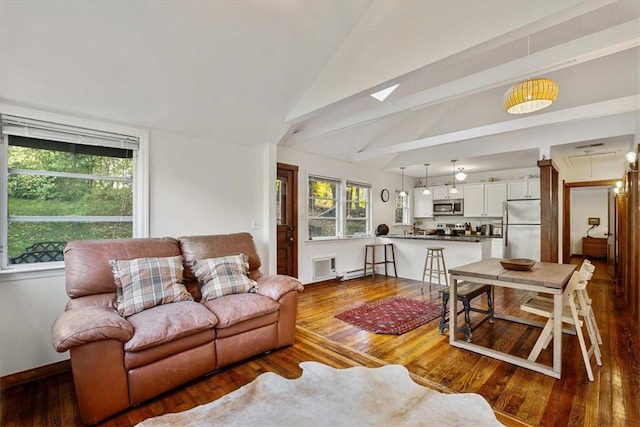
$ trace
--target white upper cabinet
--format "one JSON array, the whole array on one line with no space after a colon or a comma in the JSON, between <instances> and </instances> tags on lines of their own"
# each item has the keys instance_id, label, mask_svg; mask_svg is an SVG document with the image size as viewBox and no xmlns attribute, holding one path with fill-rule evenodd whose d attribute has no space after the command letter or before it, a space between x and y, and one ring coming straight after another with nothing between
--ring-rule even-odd
<instances>
[{"instance_id":1,"label":"white upper cabinet","mask_svg":"<svg viewBox=\"0 0 640 427\"><path fill-rule=\"evenodd\" d=\"M424 188L416 188L413 190L414 204L414 218L420 218L433 217L433 188L431 188L431 194L427 195L423 195Z\"/></svg>"},{"instance_id":2,"label":"white upper cabinet","mask_svg":"<svg viewBox=\"0 0 640 427\"><path fill-rule=\"evenodd\" d=\"M485 216L485 206L484 184L465 184L464 199L464 217L478 217Z\"/></svg>"},{"instance_id":3,"label":"white upper cabinet","mask_svg":"<svg viewBox=\"0 0 640 427\"><path fill-rule=\"evenodd\" d=\"M433 188L432 191L433 196L433 200L456 199L462 199L464 191L462 185L457 185L458 193L453 194L449 192L453 186L438 186Z\"/></svg>"},{"instance_id":4,"label":"white upper cabinet","mask_svg":"<svg viewBox=\"0 0 640 427\"><path fill-rule=\"evenodd\" d=\"M507 192L507 183L494 183L490 184L468 184L464 186L464 217L502 217L502 203L506 200Z\"/></svg>"},{"instance_id":5,"label":"white upper cabinet","mask_svg":"<svg viewBox=\"0 0 640 427\"><path fill-rule=\"evenodd\" d=\"M491 184L485 184L485 213L487 217L502 217L503 213L503 202L507 200L507 183L493 183Z\"/></svg>"},{"instance_id":6,"label":"white upper cabinet","mask_svg":"<svg viewBox=\"0 0 640 427\"><path fill-rule=\"evenodd\" d=\"M529 199L540 199L540 180L525 180L527 181L508 182L508 200Z\"/></svg>"}]
</instances>

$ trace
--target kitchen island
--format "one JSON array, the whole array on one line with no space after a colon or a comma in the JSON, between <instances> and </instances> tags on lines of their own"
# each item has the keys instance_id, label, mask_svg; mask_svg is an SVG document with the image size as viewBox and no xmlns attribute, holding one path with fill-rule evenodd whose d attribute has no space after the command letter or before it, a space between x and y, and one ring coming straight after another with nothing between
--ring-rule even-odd
<instances>
[{"instance_id":1,"label":"kitchen island","mask_svg":"<svg viewBox=\"0 0 640 427\"><path fill-rule=\"evenodd\" d=\"M396 264L398 268L398 277L421 281L426 255L426 246L439 246L444 248L444 254L447 270L455 267L486 259L491 258L491 246L492 238L488 236L476 235L453 236L447 235L442 236L434 235L419 236L389 235L378 237L379 243L393 243L395 247Z\"/></svg>"}]
</instances>

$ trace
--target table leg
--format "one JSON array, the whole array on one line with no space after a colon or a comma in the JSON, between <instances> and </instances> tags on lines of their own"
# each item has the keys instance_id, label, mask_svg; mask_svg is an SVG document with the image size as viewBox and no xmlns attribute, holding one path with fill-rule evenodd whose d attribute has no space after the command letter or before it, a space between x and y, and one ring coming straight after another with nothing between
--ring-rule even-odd
<instances>
[{"instance_id":1,"label":"table leg","mask_svg":"<svg viewBox=\"0 0 640 427\"><path fill-rule=\"evenodd\" d=\"M375 259L376 259L375 255L376 251L376 247L374 246L372 249L372 278L375 279L375 274L376 274L375 270L376 266L376 262Z\"/></svg>"},{"instance_id":2,"label":"table leg","mask_svg":"<svg viewBox=\"0 0 640 427\"><path fill-rule=\"evenodd\" d=\"M457 286L458 282L455 278L450 281L450 288L449 307L450 311L449 318L449 326L450 344L454 343L456 338L457 324Z\"/></svg>"},{"instance_id":3,"label":"table leg","mask_svg":"<svg viewBox=\"0 0 640 427\"><path fill-rule=\"evenodd\" d=\"M554 307L553 330L553 370L558 376L560 379L562 360L562 327L563 305L563 294L554 294Z\"/></svg>"}]
</instances>

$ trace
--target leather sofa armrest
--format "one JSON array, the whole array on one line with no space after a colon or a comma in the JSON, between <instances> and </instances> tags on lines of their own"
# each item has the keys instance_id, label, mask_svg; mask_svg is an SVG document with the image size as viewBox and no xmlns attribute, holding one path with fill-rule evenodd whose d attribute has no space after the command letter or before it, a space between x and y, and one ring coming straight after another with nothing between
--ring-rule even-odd
<instances>
[{"instance_id":1,"label":"leather sofa armrest","mask_svg":"<svg viewBox=\"0 0 640 427\"><path fill-rule=\"evenodd\" d=\"M261 295L266 296L276 301L279 301L281 297L291 291L302 291L304 288L300 281L290 276L273 274L271 275L264 275L259 277L256 281L258 285L257 293Z\"/></svg>"},{"instance_id":2,"label":"leather sofa armrest","mask_svg":"<svg viewBox=\"0 0 640 427\"><path fill-rule=\"evenodd\" d=\"M55 350L59 352L63 352L75 347L96 341L114 339L124 343L133 337L134 329L130 322L120 316L113 308L102 306L87 306L64 312L57 318L52 327L52 343Z\"/></svg>"}]
</instances>

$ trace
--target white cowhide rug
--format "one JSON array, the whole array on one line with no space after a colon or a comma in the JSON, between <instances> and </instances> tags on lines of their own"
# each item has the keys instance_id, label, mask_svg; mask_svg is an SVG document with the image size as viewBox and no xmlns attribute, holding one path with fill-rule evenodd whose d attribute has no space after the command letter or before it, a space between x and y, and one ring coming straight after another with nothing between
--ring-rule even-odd
<instances>
[{"instance_id":1,"label":"white cowhide rug","mask_svg":"<svg viewBox=\"0 0 640 427\"><path fill-rule=\"evenodd\" d=\"M169 414L146 420L137 425L142 427L163 426L330 426L500 426L487 400L477 394L444 394L421 386L412 381L406 368L399 365L390 365L378 368L355 367L346 369L337 369L315 362L302 362L303 374L299 379L289 380L273 373L265 373L249 384L217 400L181 413Z\"/></svg>"}]
</instances>

